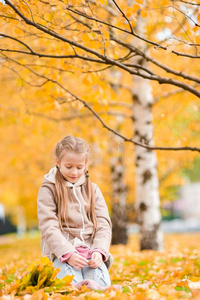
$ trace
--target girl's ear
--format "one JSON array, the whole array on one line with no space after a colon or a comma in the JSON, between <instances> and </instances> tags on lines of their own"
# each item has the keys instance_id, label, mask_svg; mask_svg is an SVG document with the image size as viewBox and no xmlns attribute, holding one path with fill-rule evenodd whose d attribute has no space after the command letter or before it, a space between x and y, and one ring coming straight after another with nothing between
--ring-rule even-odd
<instances>
[{"instance_id":1,"label":"girl's ear","mask_svg":"<svg viewBox=\"0 0 200 300\"><path fill-rule=\"evenodd\" d=\"M88 172L88 163L86 163L85 168L85 172Z\"/></svg>"},{"instance_id":2,"label":"girl's ear","mask_svg":"<svg viewBox=\"0 0 200 300\"><path fill-rule=\"evenodd\" d=\"M60 160L59 162L58 158L56 158L56 164L59 168L60 166Z\"/></svg>"}]
</instances>

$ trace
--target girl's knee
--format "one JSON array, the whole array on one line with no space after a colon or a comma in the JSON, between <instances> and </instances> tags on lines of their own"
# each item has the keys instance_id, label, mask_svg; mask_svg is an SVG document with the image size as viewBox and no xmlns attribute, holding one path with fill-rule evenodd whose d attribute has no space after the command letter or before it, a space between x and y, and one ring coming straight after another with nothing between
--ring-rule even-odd
<instances>
[{"instance_id":1,"label":"girl's knee","mask_svg":"<svg viewBox=\"0 0 200 300\"><path fill-rule=\"evenodd\" d=\"M85 268L87 267L84 268L83 278L86 279L91 279L93 280L102 287L109 287L111 284L110 278L107 267L106 267L104 263L100 266L101 267L94 269L89 267Z\"/></svg>"},{"instance_id":2,"label":"girl's knee","mask_svg":"<svg viewBox=\"0 0 200 300\"><path fill-rule=\"evenodd\" d=\"M101 264L103 265L101 266L100 267L96 269L96 280L95 280L100 286L104 287L108 287L112 284L111 283L110 277L108 271L106 267L104 268L105 265Z\"/></svg>"},{"instance_id":3,"label":"girl's knee","mask_svg":"<svg viewBox=\"0 0 200 300\"><path fill-rule=\"evenodd\" d=\"M67 263L62 263L57 259L55 259L54 262L54 267L56 268L60 268L60 272L57 274L56 278L62 279L63 278L68 275L73 276L74 276L72 281L71 284L75 284L84 279L83 278L81 271L82 270L78 270L74 268Z\"/></svg>"}]
</instances>

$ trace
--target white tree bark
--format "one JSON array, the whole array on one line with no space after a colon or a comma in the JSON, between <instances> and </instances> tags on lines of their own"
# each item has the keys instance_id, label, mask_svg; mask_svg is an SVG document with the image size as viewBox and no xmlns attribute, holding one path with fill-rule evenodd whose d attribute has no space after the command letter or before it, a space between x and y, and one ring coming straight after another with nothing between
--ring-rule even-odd
<instances>
[{"instance_id":1,"label":"white tree bark","mask_svg":"<svg viewBox=\"0 0 200 300\"><path fill-rule=\"evenodd\" d=\"M151 151L135 145L136 180L136 209L138 218L138 222L140 226L140 249L148 249L163 250L163 235L160 228L161 222L159 191L159 185L157 173L157 159L155 151ZM132 89L134 106L133 107L134 131L134 140L138 141L150 146L154 146L153 135L152 112L153 99L150 81L137 76L133 76L134 89ZM145 20L139 16L137 22L137 32L142 36L146 27ZM133 39L133 45L138 47L144 51L146 50L144 44L139 40ZM139 61L138 62L137 57L132 59L133 62L144 66L143 62Z\"/></svg>"},{"instance_id":2,"label":"white tree bark","mask_svg":"<svg viewBox=\"0 0 200 300\"><path fill-rule=\"evenodd\" d=\"M161 222L159 191L159 185L157 173L157 159L155 151L150 151L144 148L135 145L136 182L136 202L137 220L140 226L140 249L148 249L163 250L163 235L160 228ZM153 99L151 85L150 81L137 76L133 76L133 86L132 90L134 106L133 105L134 135L134 140L152 146L154 145L153 136L152 111ZM133 29L141 36L144 36L146 25L146 19L138 15L137 22L137 27ZM133 46L138 48L147 53L146 45L139 39L133 38L132 42ZM132 58L132 64L138 64L142 66L145 66L142 60L136 56ZM133 0L127 0L127 5L132 6L135 1ZM112 1L107 2L114 8L116 9Z\"/></svg>"}]
</instances>

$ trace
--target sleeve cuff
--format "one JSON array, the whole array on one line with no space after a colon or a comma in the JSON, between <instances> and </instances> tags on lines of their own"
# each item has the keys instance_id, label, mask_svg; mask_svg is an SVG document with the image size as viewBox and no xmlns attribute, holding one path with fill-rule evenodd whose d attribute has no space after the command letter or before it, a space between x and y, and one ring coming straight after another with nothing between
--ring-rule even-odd
<instances>
[{"instance_id":1,"label":"sleeve cuff","mask_svg":"<svg viewBox=\"0 0 200 300\"><path fill-rule=\"evenodd\" d=\"M63 263L67 261L71 256L73 254L77 252L78 251L71 251L65 254L60 257L59 256L59 260Z\"/></svg>"},{"instance_id":2,"label":"sleeve cuff","mask_svg":"<svg viewBox=\"0 0 200 300\"><path fill-rule=\"evenodd\" d=\"M104 263L107 259L107 254L104 250L97 248L94 249L90 251L91 255L93 252L98 252L102 254L103 261Z\"/></svg>"}]
</instances>

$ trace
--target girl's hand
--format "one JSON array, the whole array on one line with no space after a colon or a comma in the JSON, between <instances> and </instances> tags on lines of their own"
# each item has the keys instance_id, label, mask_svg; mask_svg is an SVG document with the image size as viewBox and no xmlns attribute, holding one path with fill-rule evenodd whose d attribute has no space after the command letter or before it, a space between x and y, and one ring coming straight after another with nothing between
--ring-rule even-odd
<instances>
[{"instance_id":1,"label":"girl's hand","mask_svg":"<svg viewBox=\"0 0 200 300\"><path fill-rule=\"evenodd\" d=\"M91 261L89 261L89 266L92 268L97 268L101 266L99 265L101 265L103 261L102 256L102 254L98 252L93 252L91 257Z\"/></svg>"},{"instance_id":2,"label":"girl's hand","mask_svg":"<svg viewBox=\"0 0 200 300\"><path fill-rule=\"evenodd\" d=\"M87 265L88 264L88 260L80 255L76 253L74 253L74 255L73 253L67 261L68 264L75 268L80 270L81 269Z\"/></svg>"}]
</instances>

